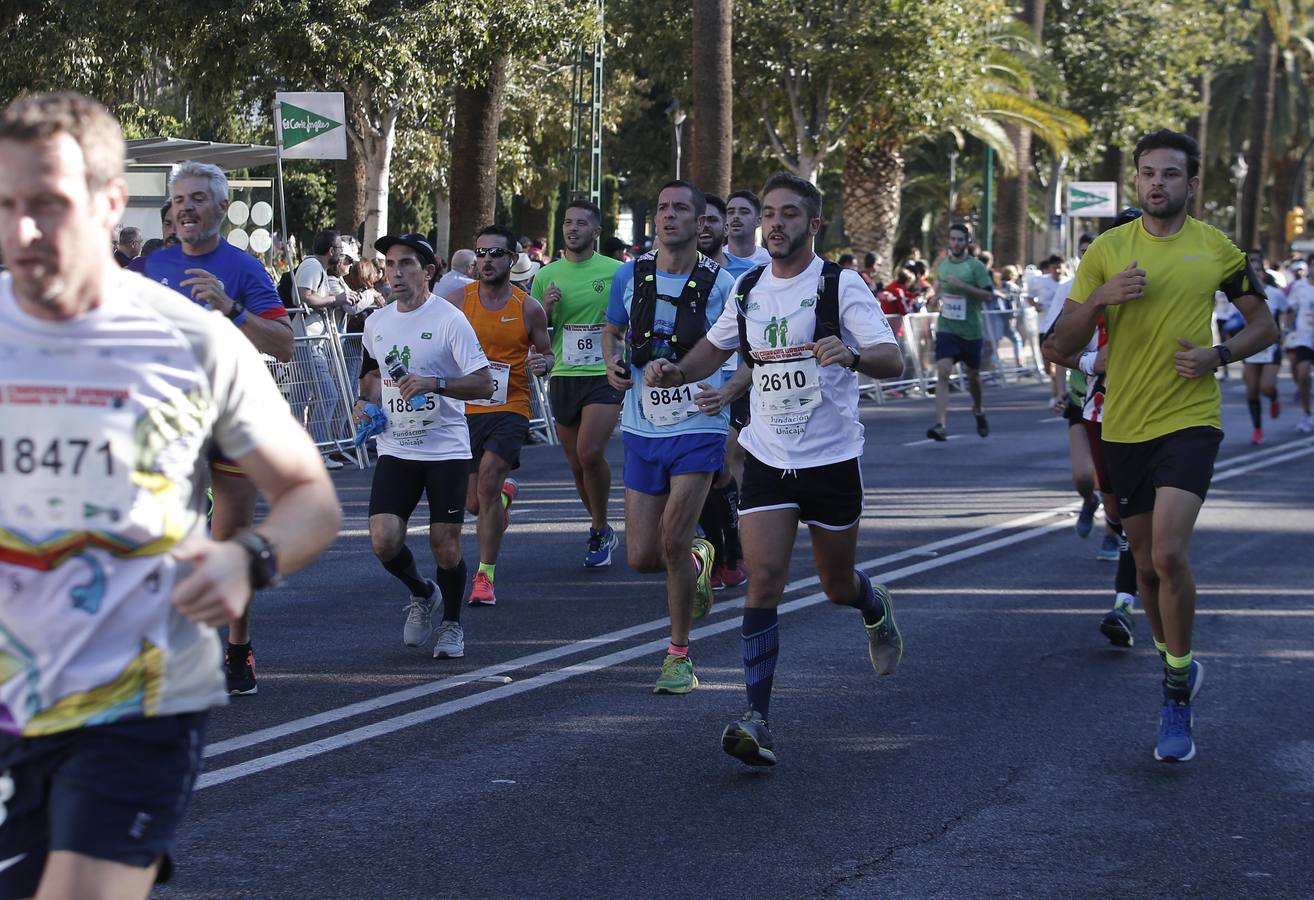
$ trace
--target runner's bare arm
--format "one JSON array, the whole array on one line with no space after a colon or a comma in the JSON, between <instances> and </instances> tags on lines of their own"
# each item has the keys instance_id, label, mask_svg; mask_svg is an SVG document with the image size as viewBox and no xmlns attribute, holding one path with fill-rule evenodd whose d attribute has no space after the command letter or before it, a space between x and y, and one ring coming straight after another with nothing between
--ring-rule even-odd
<instances>
[{"instance_id":1,"label":"runner's bare arm","mask_svg":"<svg viewBox=\"0 0 1314 900\"><path fill-rule=\"evenodd\" d=\"M722 350L713 345L704 337L682 358L678 365L670 360L654 360L644 369L644 383L654 387L672 387L707 377L719 368L732 354L735 350Z\"/></svg>"},{"instance_id":2,"label":"runner's bare arm","mask_svg":"<svg viewBox=\"0 0 1314 900\"><path fill-rule=\"evenodd\" d=\"M292 328L287 318L267 319L248 313L240 329L257 349L284 363L291 361L293 355L294 345Z\"/></svg>"},{"instance_id":3,"label":"runner's bare arm","mask_svg":"<svg viewBox=\"0 0 1314 900\"><path fill-rule=\"evenodd\" d=\"M902 374L904 364L901 349L895 343L880 343L867 347L859 347L855 368L859 372L875 378L892 378ZM820 366L837 365L847 366L854 363L853 355L840 338L832 335L813 343L805 343L804 347L812 350Z\"/></svg>"},{"instance_id":4,"label":"runner's bare arm","mask_svg":"<svg viewBox=\"0 0 1314 900\"><path fill-rule=\"evenodd\" d=\"M547 327L547 314L541 303L531 297L527 299L525 307L525 324L531 347L530 360L531 371L541 377L551 370L555 362Z\"/></svg>"},{"instance_id":5,"label":"runner's bare arm","mask_svg":"<svg viewBox=\"0 0 1314 900\"><path fill-rule=\"evenodd\" d=\"M1280 336L1280 331L1265 299L1247 292L1231 300L1245 320L1245 326L1222 344L1231 352L1233 359L1242 359L1257 353L1276 342ZM1217 350L1212 347L1200 347L1185 339L1178 337L1178 343L1181 349L1174 353L1174 364L1179 375L1186 378L1197 378L1212 373L1222 364Z\"/></svg>"},{"instance_id":6,"label":"runner's bare arm","mask_svg":"<svg viewBox=\"0 0 1314 900\"><path fill-rule=\"evenodd\" d=\"M491 399L496 388L489 367L485 366L469 374L447 380L442 394L453 399L464 400ZM437 377L409 374L398 382L398 387L403 398L409 401L413 397L420 394L437 393L438 382Z\"/></svg>"},{"instance_id":7,"label":"runner's bare arm","mask_svg":"<svg viewBox=\"0 0 1314 900\"><path fill-rule=\"evenodd\" d=\"M602 347L608 382L615 390L628 391L632 383L628 366L622 361L622 351L624 347L625 335L620 327L607 323L602 333Z\"/></svg>"}]
</instances>

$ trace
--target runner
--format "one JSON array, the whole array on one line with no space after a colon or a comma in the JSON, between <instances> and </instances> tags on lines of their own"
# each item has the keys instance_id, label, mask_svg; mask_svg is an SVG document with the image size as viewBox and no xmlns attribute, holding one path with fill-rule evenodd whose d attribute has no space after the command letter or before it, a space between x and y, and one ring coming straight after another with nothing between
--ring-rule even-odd
<instances>
[{"instance_id":1,"label":"runner","mask_svg":"<svg viewBox=\"0 0 1314 900\"><path fill-rule=\"evenodd\" d=\"M595 252L595 243L601 231L601 211L589 200L572 200L565 211L562 229L565 256L539 269L530 294L543 305L553 329L552 352L555 362L549 384L549 396L558 437L571 468L578 494L592 520L583 564L591 569L609 566L619 539L608 522L608 504L612 475L604 453L619 416L623 393L610 385L602 353L602 331L613 278L621 262Z\"/></svg>"},{"instance_id":2,"label":"runner","mask_svg":"<svg viewBox=\"0 0 1314 900\"><path fill-rule=\"evenodd\" d=\"M768 250L757 243L757 232L762 223L760 198L752 191L744 189L732 192L726 202L726 267L735 279L753 267L770 264L771 259Z\"/></svg>"},{"instance_id":3,"label":"runner","mask_svg":"<svg viewBox=\"0 0 1314 900\"><path fill-rule=\"evenodd\" d=\"M751 373L746 367L740 373L738 354L733 354L723 367L723 377L727 380L718 388L712 389L720 403L714 411L717 415L727 404L730 408L730 422L726 443L726 461L714 479L699 517L699 524L713 549L716 559L711 577L713 591L741 586L746 580L738 523L738 481L732 468L734 452L738 450L739 464L742 473L742 451L738 446L738 435L748 418L748 390ZM698 240L698 251L728 270L728 257L724 250L726 234L726 203L716 196L706 195L706 209ZM713 397L709 394L702 407L706 413Z\"/></svg>"},{"instance_id":4,"label":"runner","mask_svg":"<svg viewBox=\"0 0 1314 900\"><path fill-rule=\"evenodd\" d=\"M510 282L510 269L516 257L514 232L493 224L478 233L475 250L478 280L446 298L464 313L485 352L495 387L491 399L468 401L465 406L473 462L465 502L466 510L476 515L480 560L468 600L469 605L492 606L496 604L494 587L498 554L519 484L507 475L520 466L520 451L529 434L530 394L528 371L543 377L551 368L553 355L537 350L550 347L543 307Z\"/></svg>"},{"instance_id":5,"label":"runner","mask_svg":"<svg viewBox=\"0 0 1314 900\"><path fill-rule=\"evenodd\" d=\"M169 188L178 245L167 247L147 257L146 276L192 299L196 304L219 311L235 325L257 349L284 363L291 361L294 345L290 321L273 283L258 260L223 240L219 232L229 204L229 186L224 172L214 165L189 161L177 166L170 178ZM257 495L256 487L230 458L216 455L211 465L213 500L211 536L221 542L250 527L254 519ZM230 624L224 656L230 694L251 695L258 693L250 626L253 604L247 605L241 617Z\"/></svg>"},{"instance_id":6,"label":"runner","mask_svg":"<svg viewBox=\"0 0 1314 900\"><path fill-rule=\"evenodd\" d=\"M1200 688L1202 668L1191 652L1196 593L1189 560L1190 538L1212 476L1213 465L1221 439L1219 386L1212 373L1230 358L1249 356L1276 340L1277 330L1263 300L1263 286L1241 252L1222 233L1186 215L1186 205L1199 187L1199 147L1190 136L1161 129L1142 138L1133 152L1142 217L1103 234L1088 251L1055 331L1056 352L1066 357L1088 343L1102 315L1108 330L1107 396L1104 403L1103 449L1118 501L1118 513L1137 563L1139 595L1165 666L1163 703L1155 759L1187 762L1196 754L1192 728L1192 696ZM1221 288L1247 321L1244 328L1222 344L1209 348L1214 293Z\"/></svg>"},{"instance_id":7,"label":"runner","mask_svg":"<svg viewBox=\"0 0 1314 900\"><path fill-rule=\"evenodd\" d=\"M679 360L702 338L725 306L735 283L727 272L697 251L697 237L706 206L702 191L678 179L662 187L656 206L657 239L654 249L619 269L612 285L602 344L613 388L629 392L623 415L626 551L630 567L641 573L665 572L671 639L653 692L685 694L699 686L689 649L690 621L704 617L712 606L711 574L715 559L711 545L693 534L713 476L723 468L728 415L722 410L707 416L699 409L703 391L719 387L724 379L721 371L709 371L705 382L659 389L645 385L641 374L650 360Z\"/></svg>"},{"instance_id":8,"label":"runner","mask_svg":"<svg viewBox=\"0 0 1314 900\"><path fill-rule=\"evenodd\" d=\"M1310 277L1299 280L1292 287L1288 297L1287 326L1289 333L1284 344L1291 362L1292 377L1297 386L1298 397L1303 414L1297 425L1297 430L1302 433L1314 433L1314 416L1311 412L1311 365L1314 361L1314 270L1311 270Z\"/></svg>"},{"instance_id":9,"label":"runner","mask_svg":"<svg viewBox=\"0 0 1314 900\"><path fill-rule=\"evenodd\" d=\"M0 786L0 896L147 898L153 883L170 878L175 835L199 773L209 708L227 701L215 628L238 616L255 590L307 565L334 540L341 516L333 489L310 441L292 418L255 350L230 325L114 264L108 241L127 204L123 139L117 122L96 102L66 93L25 96L0 114L0 252L10 269L0 277L0 445L8 451L0 479ZM240 464L268 500L269 514L259 526L222 543L204 537L204 473L212 442Z\"/></svg>"},{"instance_id":10,"label":"runner","mask_svg":"<svg viewBox=\"0 0 1314 900\"><path fill-rule=\"evenodd\" d=\"M1262 444L1264 439L1260 395L1268 397L1270 418L1277 419L1281 410L1276 384L1282 358L1282 344L1280 339L1271 346L1244 359L1242 368L1248 409L1253 428L1250 444L1255 445ZM1282 316L1288 306L1287 294L1279 287L1271 272L1263 272L1264 291L1268 307L1280 332Z\"/></svg>"},{"instance_id":11,"label":"runner","mask_svg":"<svg viewBox=\"0 0 1314 900\"><path fill-rule=\"evenodd\" d=\"M982 304L993 296L991 279L985 266L967 251L971 236L969 226L955 222L949 229L949 248L946 256L938 262L935 288L940 306L935 344L937 380L935 398L937 422L927 432L927 438L942 442L947 440L946 430L950 389L949 382L954 363L961 361L965 366L977 432L983 438L989 435L989 426L983 410L980 374L982 343Z\"/></svg>"},{"instance_id":12,"label":"runner","mask_svg":"<svg viewBox=\"0 0 1314 900\"><path fill-rule=\"evenodd\" d=\"M492 398L495 389L488 362L469 323L453 306L430 293L437 271L435 253L420 234L380 237L374 248L385 255L385 273L396 300L365 320L359 397L354 410L358 422L371 419L365 404L381 405L389 424L377 438L378 456L370 497L369 526L372 548L386 570L404 584L411 594L402 638L407 646L424 646L434 631L432 619L437 592L441 592L441 621L433 653L435 659L464 657L465 646L460 617L467 572L460 545L471 454L463 401ZM437 568L435 580L422 578L406 542L407 524L422 495L427 496L430 517L429 540Z\"/></svg>"},{"instance_id":13,"label":"runner","mask_svg":"<svg viewBox=\"0 0 1314 900\"><path fill-rule=\"evenodd\" d=\"M740 512L743 541L750 577L741 631L749 710L722 733L722 749L751 766L776 764L768 718L778 643L777 607L782 597L799 522L809 525L815 564L822 588L833 603L861 609L872 665L879 675L893 674L904 651L889 592L855 569L856 547L863 500L860 463L865 433L858 415L857 371L879 378L900 374L903 364L900 350L876 300L856 272L846 272L814 255L813 243L820 226L820 193L812 183L782 172L772 177L763 188L763 222L773 263L738 280L735 303L726 309L706 338L680 361L654 360L644 374L647 385L671 388L713 373L734 350L753 362L751 395L755 414L741 438L747 453Z\"/></svg>"}]
</instances>

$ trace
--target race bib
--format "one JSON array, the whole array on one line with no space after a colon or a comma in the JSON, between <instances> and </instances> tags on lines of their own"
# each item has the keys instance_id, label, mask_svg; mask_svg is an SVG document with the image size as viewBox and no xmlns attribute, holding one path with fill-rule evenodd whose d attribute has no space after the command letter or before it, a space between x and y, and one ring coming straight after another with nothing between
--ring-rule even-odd
<instances>
[{"instance_id":1,"label":"race bib","mask_svg":"<svg viewBox=\"0 0 1314 900\"><path fill-rule=\"evenodd\" d=\"M753 414L767 417L805 413L809 415L821 398L820 370L815 357L810 356L769 364L758 364L753 371Z\"/></svg>"},{"instance_id":2,"label":"race bib","mask_svg":"<svg viewBox=\"0 0 1314 900\"><path fill-rule=\"evenodd\" d=\"M562 349L565 363L572 366L587 366L599 364L603 362L601 341L603 325L567 325L562 326Z\"/></svg>"},{"instance_id":3,"label":"race bib","mask_svg":"<svg viewBox=\"0 0 1314 900\"><path fill-rule=\"evenodd\" d=\"M127 391L88 386L8 385L0 385L5 395L4 427L0 429L0 520L9 526L37 533L53 530L126 530L139 490L131 478L136 466L137 445L133 435L140 410L134 409Z\"/></svg>"},{"instance_id":4,"label":"race bib","mask_svg":"<svg viewBox=\"0 0 1314 900\"><path fill-rule=\"evenodd\" d=\"M670 388L655 388L644 386L641 391L642 401L642 411L645 419L656 426L669 426L674 425L700 414L693 400L693 391L688 384Z\"/></svg>"},{"instance_id":5,"label":"race bib","mask_svg":"<svg viewBox=\"0 0 1314 900\"><path fill-rule=\"evenodd\" d=\"M966 320L967 315L967 301L965 297L956 295L941 295L941 313L945 318L958 321Z\"/></svg>"},{"instance_id":6,"label":"race bib","mask_svg":"<svg viewBox=\"0 0 1314 900\"><path fill-rule=\"evenodd\" d=\"M489 361L488 366L494 382L494 392L491 399L480 399L467 401L468 404L483 406L499 406L507 403L507 394L510 371L510 365L497 362Z\"/></svg>"},{"instance_id":7,"label":"race bib","mask_svg":"<svg viewBox=\"0 0 1314 900\"><path fill-rule=\"evenodd\" d=\"M382 382L382 406L389 422L388 434L393 437L432 430L440 424L441 417L437 408L437 396L430 394L415 400L424 400L420 409L412 409L392 379L385 377Z\"/></svg>"}]
</instances>

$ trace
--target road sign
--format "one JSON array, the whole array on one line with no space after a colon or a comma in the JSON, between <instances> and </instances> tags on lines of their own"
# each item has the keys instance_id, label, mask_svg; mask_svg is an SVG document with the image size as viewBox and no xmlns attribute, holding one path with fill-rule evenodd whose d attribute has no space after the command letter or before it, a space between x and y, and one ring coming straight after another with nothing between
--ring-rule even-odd
<instances>
[{"instance_id":1,"label":"road sign","mask_svg":"<svg viewBox=\"0 0 1314 900\"><path fill-rule=\"evenodd\" d=\"M276 129L282 159L347 159L344 97L343 93L313 92L278 92L275 97Z\"/></svg>"},{"instance_id":2,"label":"road sign","mask_svg":"<svg viewBox=\"0 0 1314 900\"><path fill-rule=\"evenodd\" d=\"M1116 182L1085 182L1075 181L1068 184L1068 214L1074 217L1116 217L1118 213L1118 186Z\"/></svg>"}]
</instances>

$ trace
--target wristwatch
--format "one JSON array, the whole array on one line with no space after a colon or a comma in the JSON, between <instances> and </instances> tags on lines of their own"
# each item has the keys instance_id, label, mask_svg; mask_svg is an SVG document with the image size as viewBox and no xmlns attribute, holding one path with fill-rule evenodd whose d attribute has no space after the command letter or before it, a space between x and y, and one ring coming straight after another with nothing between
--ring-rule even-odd
<instances>
[{"instance_id":1,"label":"wristwatch","mask_svg":"<svg viewBox=\"0 0 1314 900\"><path fill-rule=\"evenodd\" d=\"M238 300L234 300L229 311L225 314L227 318L234 321L240 317L246 310L245 304Z\"/></svg>"},{"instance_id":2,"label":"wristwatch","mask_svg":"<svg viewBox=\"0 0 1314 900\"><path fill-rule=\"evenodd\" d=\"M853 357L852 364L844 366L852 371L857 371L857 367L860 360L860 352L856 347L846 344L845 348Z\"/></svg>"},{"instance_id":3,"label":"wristwatch","mask_svg":"<svg viewBox=\"0 0 1314 900\"><path fill-rule=\"evenodd\" d=\"M436 376L436 381L437 385L436 389L436 393L440 395L445 394L447 386L447 379L442 376Z\"/></svg>"},{"instance_id":4,"label":"wristwatch","mask_svg":"<svg viewBox=\"0 0 1314 900\"><path fill-rule=\"evenodd\" d=\"M1225 366L1229 364L1233 361L1233 355L1229 348L1225 344L1220 344L1213 347L1218 356L1220 366Z\"/></svg>"},{"instance_id":5,"label":"wristwatch","mask_svg":"<svg viewBox=\"0 0 1314 900\"><path fill-rule=\"evenodd\" d=\"M252 590L258 590L271 586L276 586L282 582L278 574L277 559L272 545L265 537L254 531L246 530L238 533L231 539L246 551L250 559L249 573Z\"/></svg>"}]
</instances>

